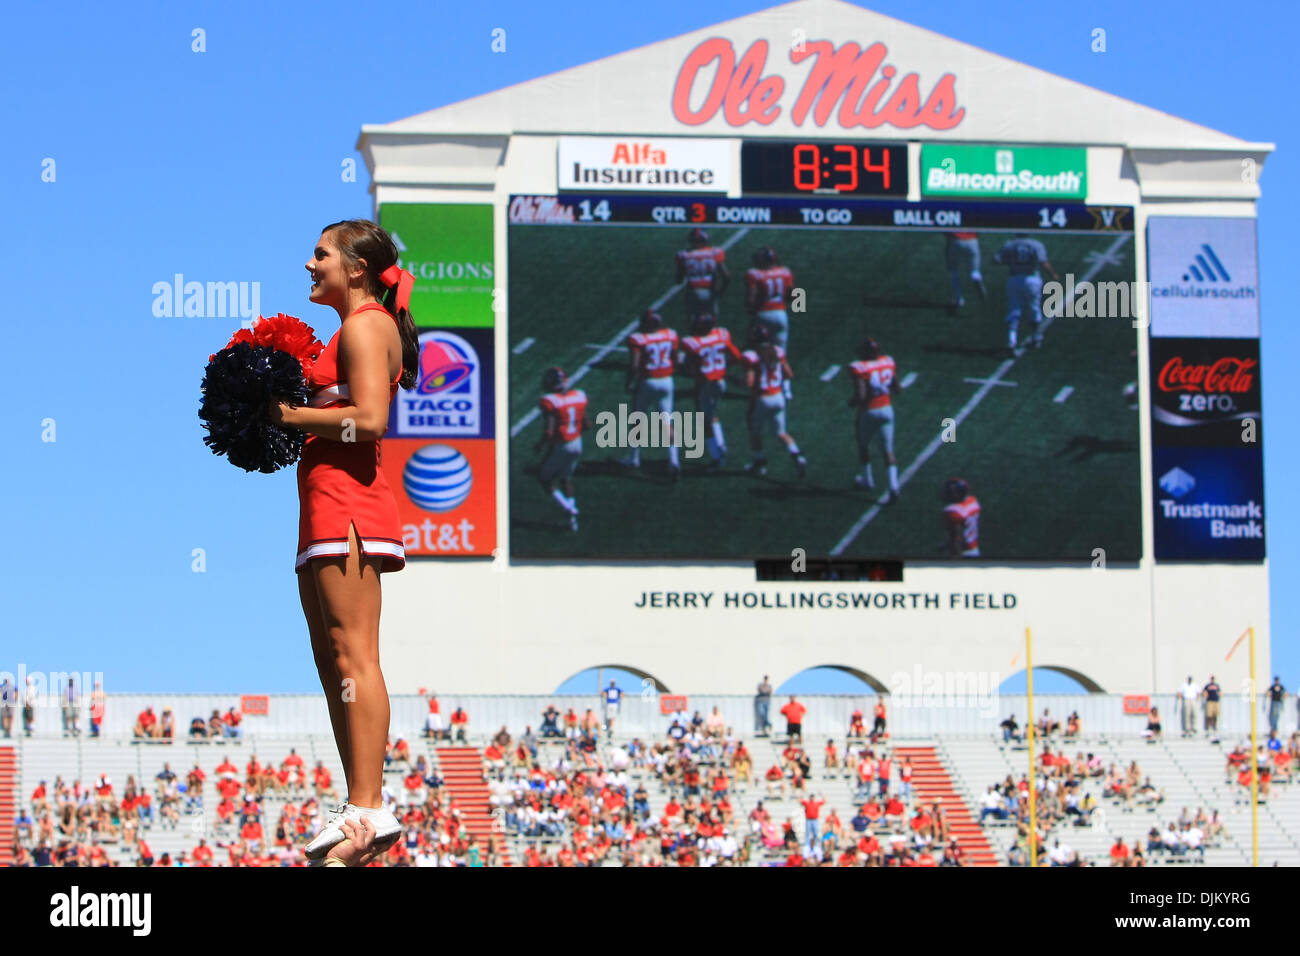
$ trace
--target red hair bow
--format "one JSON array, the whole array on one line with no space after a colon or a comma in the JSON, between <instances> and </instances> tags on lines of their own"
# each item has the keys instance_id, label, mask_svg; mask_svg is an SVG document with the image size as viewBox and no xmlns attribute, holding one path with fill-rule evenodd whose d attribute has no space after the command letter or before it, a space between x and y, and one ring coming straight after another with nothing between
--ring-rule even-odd
<instances>
[{"instance_id":1,"label":"red hair bow","mask_svg":"<svg viewBox=\"0 0 1300 956\"><path fill-rule=\"evenodd\" d=\"M409 312L409 301L414 283L414 277L412 273L394 264L382 272L380 276L381 281L389 287L397 286L397 292L395 310L407 309Z\"/></svg>"}]
</instances>

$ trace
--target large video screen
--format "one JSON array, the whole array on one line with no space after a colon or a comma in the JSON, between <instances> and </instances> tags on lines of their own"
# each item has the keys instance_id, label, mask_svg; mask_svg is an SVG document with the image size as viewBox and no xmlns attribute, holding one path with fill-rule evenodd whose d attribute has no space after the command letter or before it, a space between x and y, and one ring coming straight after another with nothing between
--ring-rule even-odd
<instances>
[{"instance_id":1,"label":"large video screen","mask_svg":"<svg viewBox=\"0 0 1300 956\"><path fill-rule=\"evenodd\" d=\"M1123 562L1142 555L1137 344L1145 313L1136 285L1131 209L1077 204L764 200L595 195L512 196L509 215L510 552L517 558L725 560L795 556L951 561Z\"/></svg>"}]
</instances>

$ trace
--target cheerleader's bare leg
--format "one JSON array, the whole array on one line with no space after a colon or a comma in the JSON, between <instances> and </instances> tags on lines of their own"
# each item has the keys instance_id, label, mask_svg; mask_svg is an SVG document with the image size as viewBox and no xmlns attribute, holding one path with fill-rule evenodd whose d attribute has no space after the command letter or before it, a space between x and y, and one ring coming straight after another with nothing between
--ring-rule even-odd
<instances>
[{"instance_id":1,"label":"cheerleader's bare leg","mask_svg":"<svg viewBox=\"0 0 1300 956\"><path fill-rule=\"evenodd\" d=\"M352 782L351 753L348 738L348 727L344 699L345 689L336 664L324 619L314 571L310 566L297 575L302 606L308 624L313 654L328 707L332 729L344 772L345 783L350 787Z\"/></svg>"},{"instance_id":2,"label":"cheerleader's bare leg","mask_svg":"<svg viewBox=\"0 0 1300 956\"><path fill-rule=\"evenodd\" d=\"M336 690L343 704L347 738L349 802L355 806L373 808L382 806L382 776L390 717L389 697L380 667L378 644L381 602L380 575L381 558L363 556L355 525L350 525L349 552L345 558L312 561L329 653L333 659L341 686Z\"/></svg>"}]
</instances>

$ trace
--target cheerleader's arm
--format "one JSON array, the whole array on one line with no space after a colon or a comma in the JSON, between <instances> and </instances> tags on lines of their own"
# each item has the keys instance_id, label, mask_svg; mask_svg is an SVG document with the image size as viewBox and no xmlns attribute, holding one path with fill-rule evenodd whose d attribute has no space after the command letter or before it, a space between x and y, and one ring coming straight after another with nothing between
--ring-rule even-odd
<instances>
[{"instance_id":1,"label":"cheerleader's arm","mask_svg":"<svg viewBox=\"0 0 1300 956\"><path fill-rule=\"evenodd\" d=\"M344 323L339 340L339 368L347 370L349 404L317 409L291 406L282 403L272 411L272 421L278 411L280 423L317 436L337 441L372 441L380 439L386 431L389 412L388 349L401 347L391 318L374 311L355 314Z\"/></svg>"}]
</instances>

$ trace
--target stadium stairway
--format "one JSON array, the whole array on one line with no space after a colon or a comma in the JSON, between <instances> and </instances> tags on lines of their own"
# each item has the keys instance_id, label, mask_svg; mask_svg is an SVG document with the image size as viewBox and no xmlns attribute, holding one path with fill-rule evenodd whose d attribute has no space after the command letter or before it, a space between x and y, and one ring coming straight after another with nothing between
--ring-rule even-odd
<instances>
[{"instance_id":1,"label":"stadium stairway","mask_svg":"<svg viewBox=\"0 0 1300 956\"><path fill-rule=\"evenodd\" d=\"M955 787L943 760L933 745L895 745L892 754L896 769L905 758L910 759L913 769L913 801L928 805L938 803L961 850L971 866L998 866L997 856L979 823L973 816L967 800Z\"/></svg>"},{"instance_id":2,"label":"stadium stairway","mask_svg":"<svg viewBox=\"0 0 1300 956\"><path fill-rule=\"evenodd\" d=\"M0 746L0 867L7 866L13 862L13 852L18 804L20 793L18 785L18 749L12 745Z\"/></svg>"},{"instance_id":3,"label":"stadium stairway","mask_svg":"<svg viewBox=\"0 0 1300 956\"><path fill-rule=\"evenodd\" d=\"M475 838L485 854L489 839L497 835L491 810L489 790L483 778L483 754L479 748L443 746L436 749L436 755L447 793L461 812L465 829ZM508 839L497 838L501 866L511 866Z\"/></svg>"}]
</instances>

